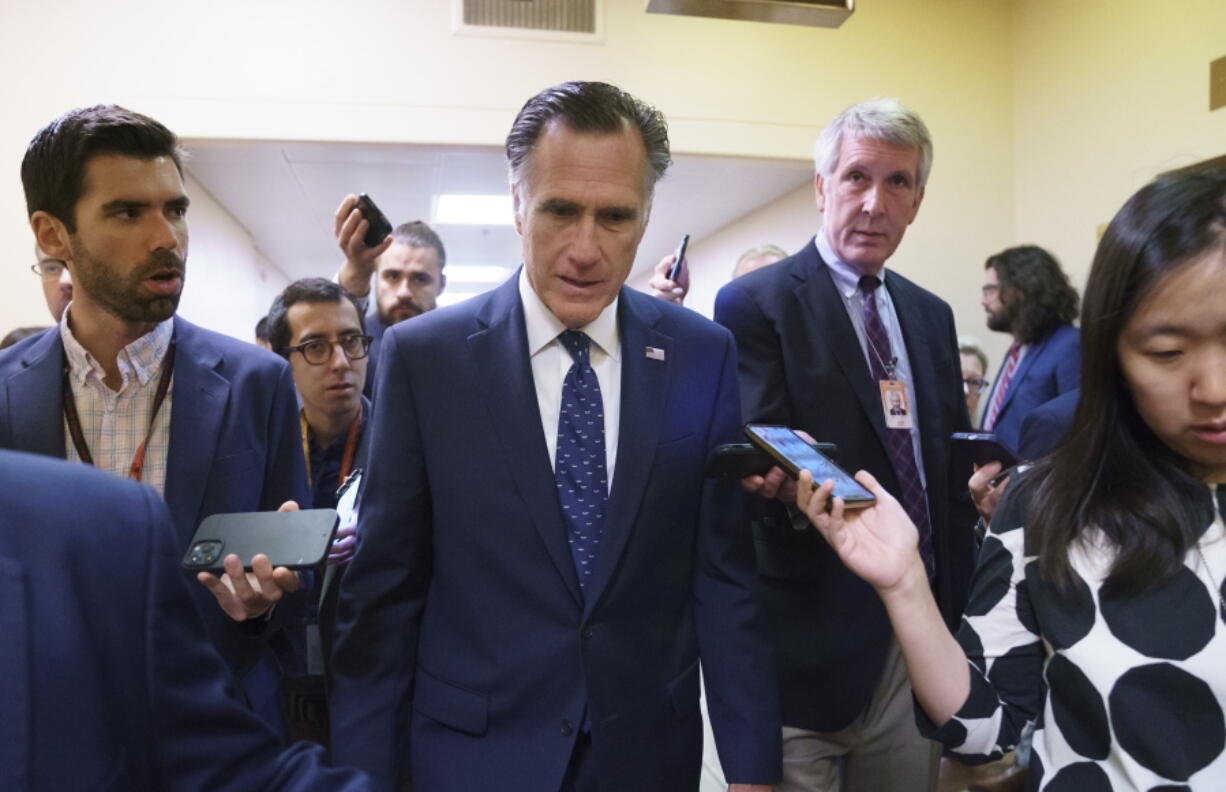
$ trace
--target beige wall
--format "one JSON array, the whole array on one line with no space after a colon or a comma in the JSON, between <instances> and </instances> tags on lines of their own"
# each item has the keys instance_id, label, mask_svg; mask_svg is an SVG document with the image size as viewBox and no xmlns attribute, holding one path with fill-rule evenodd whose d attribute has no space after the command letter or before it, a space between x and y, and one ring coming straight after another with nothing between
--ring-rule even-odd
<instances>
[{"instance_id":1,"label":"beige wall","mask_svg":"<svg viewBox=\"0 0 1226 792\"><path fill-rule=\"evenodd\" d=\"M644 0L608 0L603 45L452 37L449 2L442 0L358 0L343 4L310 0L216 0L210 4L140 1L93 3L82 0L5 0L0 6L0 107L0 159L10 175L0 180L0 261L0 325L28 323L36 290L16 274L28 261L28 235L16 170L26 143L37 128L69 107L111 100L155 116L184 137L337 140L499 144L519 104L541 87L571 78L612 80L659 106L671 120L673 146L680 152L806 158L819 126L845 105L870 95L895 94L924 114L938 139L937 168L925 213L927 222L904 249L921 282L935 284L970 251L1014 234L1009 4L1006 0L873 0L838 30L644 14ZM200 267L195 267L189 290L201 288ZM193 224L193 245L201 250L201 229ZM956 235L947 232L960 218L969 220Z\"/></svg>"}]
</instances>

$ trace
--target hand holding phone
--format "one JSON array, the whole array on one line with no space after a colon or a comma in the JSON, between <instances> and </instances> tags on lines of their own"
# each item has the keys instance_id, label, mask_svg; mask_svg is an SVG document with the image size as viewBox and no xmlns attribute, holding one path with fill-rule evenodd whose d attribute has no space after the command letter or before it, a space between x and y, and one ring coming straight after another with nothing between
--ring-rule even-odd
<instances>
[{"instance_id":1,"label":"hand holding phone","mask_svg":"<svg viewBox=\"0 0 1226 792\"><path fill-rule=\"evenodd\" d=\"M220 573L225 572L224 561L227 555L236 554L244 569L251 572L254 555L266 555L272 567L285 567L292 570L309 569L319 565L324 559L336 529L337 513L329 508L285 511L214 514L204 519L196 531L181 564L186 571Z\"/></svg>"},{"instance_id":2,"label":"hand holding phone","mask_svg":"<svg viewBox=\"0 0 1226 792\"><path fill-rule=\"evenodd\" d=\"M873 505L876 501L875 497L849 474L816 450L790 427L758 424L750 424L745 427L745 433L752 443L770 455L779 466L793 478L798 478L801 469L810 471L815 487L827 480L834 480L833 496L842 498L847 509L858 509Z\"/></svg>"},{"instance_id":3,"label":"hand holding phone","mask_svg":"<svg viewBox=\"0 0 1226 792\"><path fill-rule=\"evenodd\" d=\"M378 247L392 231L392 227L387 218L367 194L362 193L358 195L356 208L360 211L369 224L368 228L362 240L367 248Z\"/></svg>"}]
</instances>

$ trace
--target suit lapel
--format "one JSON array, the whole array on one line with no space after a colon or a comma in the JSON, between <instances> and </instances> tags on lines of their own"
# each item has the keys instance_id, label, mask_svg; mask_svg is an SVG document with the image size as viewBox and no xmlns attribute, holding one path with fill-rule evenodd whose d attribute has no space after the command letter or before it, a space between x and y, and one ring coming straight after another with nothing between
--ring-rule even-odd
<instances>
[{"instance_id":1,"label":"suit lapel","mask_svg":"<svg viewBox=\"0 0 1226 792\"><path fill-rule=\"evenodd\" d=\"M997 418L996 423L999 424L1002 418L1018 389L1017 386L1023 383L1029 369L1042 354L1050 337L1042 343L1034 346L1019 362L1010 381L1009 386L1005 393Z\"/></svg>"},{"instance_id":2,"label":"suit lapel","mask_svg":"<svg viewBox=\"0 0 1226 792\"><path fill-rule=\"evenodd\" d=\"M547 552L578 606L582 606L583 599L574 567L540 418L530 361L524 317L516 276L494 291L476 318L482 328L467 339L476 367L486 381L510 384L508 388L481 387L503 455Z\"/></svg>"},{"instance_id":3,"label":"suit lapel","mask_svg":"<svg viewBox=\"0 0 1226 792\"><path fill-rule=\"evenodd\" d=\"M220 352L199 337L193 325L177 317L174 321L175 365L173 378L170 434L165 495L165 500L182 535L182 543L189 542L203 503L218 436L230 394L230 383L215 370L222 361Z\"/></svg>"},{"instance_id":4,"label":"suit lapel","mask_svg":"<svg viewBox=\"0 0 1226 792\"><path fill-rule=\"evenodd\" d=\"M38 340L22 358L23 369L11 377L7 384L8 406L12 448L53 457L65 458L66 450L62 408L62 390L64 351L58 328L53 326Z\"/></svg>"},{"instance_id":5,"label":"suit lapel","mask_svg":"<svg viewBox=\"0 0 1226 792\"><path fill-rule=\"evenodd\" d=\"M0 708L6 725L0 732L0 776L6 789L26 789L29 784L29 758L34 747L31 743L30 676L29 631L36 628L27 622L26 589L21 565L15 560L0 556L0 602L4 603L0 611L0 633L5 637L0 643L0 670L4 675L4 684L0 686Z\"/></svg>"},{"instance_id":6,"label":"suit lapel","mask_svg":"<svg viewBox=\"0 0 1226 792\"><path fill-rule=\"evenodd\" d=\"M863 350L848 313L846 305L814 244L810 243L804 250L805 257L800 261L794 273L801 281L795 290L798 300L807 313L807 338L826 339L828 347L855 393L884 450L888 453L888 448L880 392L864 357Z\"/></svg>"},{"instance_id":7,"label":"suit lapel","mask_svg":"<svg viewBox=\"0 0 1226 792\"><path fill-rule=\"evenodd\" d=\"M636 518L648 484L648 476L659 440L670 369L671 338L654 328L661 315L649 298L623 287L620 295L618 318L621 349L622 373L618 447L612 486L604 522L603 538L592 577L588 584L586 613L590 614L614 573L636 523ZM645 351L650 346L664 351L663 359L648 358Z\"/></svg>"}]
</instances>

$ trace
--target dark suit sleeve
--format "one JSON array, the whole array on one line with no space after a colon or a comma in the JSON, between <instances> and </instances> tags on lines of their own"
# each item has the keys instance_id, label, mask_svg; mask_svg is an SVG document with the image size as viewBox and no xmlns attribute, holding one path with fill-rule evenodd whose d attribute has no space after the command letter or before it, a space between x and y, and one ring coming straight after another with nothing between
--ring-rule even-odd
<instances>
[{"instance_id":1,"label":"dark suit sleeve","mask_svg":"<svg viewBox=\"0 0 1226 792\"><path fill-rule=\"evenodd\" d=\"M280 368L267 428L267 451L264 484L261 494L261 510L275 510L286 500L294 500L305 509L310 506L310 490L306 479L298 414L297 400L291 372L287 365Z\"/></svg>"},{"instance_id":2,"label":"dark suit sleeve","mask_svg":"<svg viewBox=\"0 0 1226 792\"><path fill-rule=\"evenodd\" d=\"M330 697L333 755L338 763L352 764L372 773L382 788L391 788L408 756L408 724L421 617L432 574L432 508L406 351L401 348L401 338L390 330L383 338L368 470L363 479L358 530L359 546L340 587L337 634L333 656L333 684Z\"/></svg>"},{"instance_id":3,"label":"dark suit sleeve","mask_svg":"<svg viewBox=\"0 0 1226 792\"><path fill-rule=\"evenodd\" d=\"M794 424L780 339L773 325L754 298L741 284L734 280L722 288L716 298L714 320L729 329L736 341L741 402L744 421L789 425Z\"/></svg>"},{"instance_id":4,"label":"dark suit sleeve","mask_svg":"<svg viewBox=\"0 0 1226 792\"><path fill-rule=\"evenodd\" d=\"M1057 389L1054 397L1078 388L1080 384L1080 340L1079 331L1075 328L1067 328L1068 339L1060 350L1060 359L1057 365L1056 378Z\"/></svg>"},{"instance_id":5,"label":"dark suit sleeve","mask_svg":"<svg viewBox=\"0 0 1226 792\"><path fill-rule=\"evenodd\" d=\"M774 784L781 778L780 719L774 657L759 608L752 539L743 516L742 492L734 485L723 480L707 479L699 522L695 582L695 619L710 714L720 758L728 783ZM715 413L707 440L708 447L738 439L740 418L734 346L728 338Z\"/></svg>"},{"instance_id":6,"label":"dark suit sleeve","mask_svg":"<svg viewBox=\"0 0 1226 792\"><path fill-rule=\"evenodd\" d=\"M152 720L149 726L153 764L160 779L158 788L218 792L248 790L373 790L370 780L351 770L328 770L321 747L300 743L282 751L277 735L236 699L233 679L205 634L205 627L190 597L185 580L179 574L179 554L175 548L175 532L164 505L147 489L142 489L143 507L133 509L134 528L145 538L144 591L143 609L134 595L131 607L141 609L135 636L116 636L114 640L143 640L147 691L119 691L119 695L146 695Z\"/></svg>"}]
</instances>

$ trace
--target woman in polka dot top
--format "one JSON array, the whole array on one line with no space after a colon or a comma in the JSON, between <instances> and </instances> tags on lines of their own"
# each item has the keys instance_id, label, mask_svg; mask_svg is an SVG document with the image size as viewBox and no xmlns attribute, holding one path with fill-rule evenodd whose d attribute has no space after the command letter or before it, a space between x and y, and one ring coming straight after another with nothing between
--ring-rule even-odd
<instances>
[{"instance_id":1,"label":"woman in polka dot top","mask_svg":"<svg viewBox=\"0 0 1226 792\"><path fill-rule=\"evenodd\" d=\"M1062 446L1010 485L985 539L961 628L955 638L943 627L917 548L917 532L898 503L864 472L857 475L878 497L874 508L847 512L825 484L813 492L804 473L798 503L848 566L879 591L905 657L925 731L959 757L994 759L1013 747L1027 721L1037 720L1029 785L1048 792L1115 790L1226 790L1226 611L1223 607L1226 547L1222 514L1226 512L1226 171L1161 177L1132 196L1109 225L1096 254L1083 300L1081 395L1073 425Z\"/></svg>"}]
</instances>

